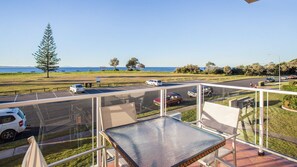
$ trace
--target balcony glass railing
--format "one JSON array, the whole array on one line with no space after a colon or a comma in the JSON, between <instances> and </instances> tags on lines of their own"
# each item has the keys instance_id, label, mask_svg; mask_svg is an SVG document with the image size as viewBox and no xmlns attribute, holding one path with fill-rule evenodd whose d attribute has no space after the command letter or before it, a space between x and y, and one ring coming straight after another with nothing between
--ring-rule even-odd
<instances>
[{"instance_id":1,"label":"balcony glass railing","mask_svg":"<svg viewBox=\"0 0 297 167\"><path fill-rule=\"evenodd\" d=\"M264 150L269 151L273 151L289 157L297 160L297 135L297 114L296 110L286 108L286 104L288 107L288 98L296 96L297 92L291 92L275 90L271 90L226 86L209 84L205 84L213 87L214 91L213 98L205 99L204 100L222 104L241 108L241 117L238 125L238 129L240 133L239 139L243 141L260 147L260 153ZM294 101L290 102L294 104Z\"/></svg>"},{"instance_id":2,"label":"balcony glass railing","mask_svg":"<svg viewBox=\"0 0 297 167\"><path fill-rule=\"evenodd\" d=\"M169 115L181 113L181 119L187 121L192 121L198 118L201 111L203 102L207 101L240 108L242 112L239 124L240 140L255 146L259 147L259 152L268 151L278 152L280 156L289 157L296 161L297 157L297 145L296 141L297 121L297 112L282 108L284 96L289 95L293 95L297 96L297 92L291 92L219 85L217 84L187 84L180 85L133 90L65 97L0 104L0 109L4 108L19 107L26 115L26 119L27 129L16 136L15 140L2 142L0 146L1 151L13 149L13 155L0 159L0 166L15 166L21 164L26 150L27 138L33 135L39 144L47 163L50 164L78 154L87 152L89 153L59 165L64 166L94 166L101 160L100 156L101 150L91 151L101 145L101 139L97 132L100 127L100 121L98 113L100 107L134 102L135 104L138 119L146 119L162 115Z\"/></svg>"}]
</instances>

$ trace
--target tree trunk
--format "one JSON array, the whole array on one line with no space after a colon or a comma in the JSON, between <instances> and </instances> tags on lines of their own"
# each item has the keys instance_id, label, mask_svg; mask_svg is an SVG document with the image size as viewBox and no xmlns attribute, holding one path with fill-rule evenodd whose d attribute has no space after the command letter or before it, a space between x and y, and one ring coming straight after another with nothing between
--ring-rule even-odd
<instances>
[{"instance_id":1,"label":"tree trunk","mask_svg":"<svg viewBox=\"0 0 297 167\"><path fill-rule=\"evenodd\" d=\"M47 69L46 74L47 72L47 78L49 78L49 71Z\"/></svg>"}]
</instances>

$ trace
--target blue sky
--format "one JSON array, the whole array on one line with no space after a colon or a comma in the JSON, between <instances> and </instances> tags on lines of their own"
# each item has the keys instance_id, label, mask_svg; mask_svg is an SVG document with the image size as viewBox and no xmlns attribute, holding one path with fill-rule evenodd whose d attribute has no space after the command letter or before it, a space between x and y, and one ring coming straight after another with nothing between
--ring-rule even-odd
<instances>
[{"instance_id":1,"label":"blue sky","mask_svg":"<svg viewBox=\"0 0 297 167\"><path fill-rule=\"evenodd\" d=\"M124 66L131 57L137 57L139 61L149 67L182 66L188 64L203 66L210 60L218 66L248 64L258 62L264 65L272 61L277 63L280 56L281 61L288 61L297 57L297 0L261 0L252 4L248 4L243 0L103 0L21 0L10 0L8 1L0 1L0 55L1 59L0 66L35 66L35 60L32 54L37 50L47 24L51 24L59 58L61 58L60 66L109 66L110 58L117 57L120 61L120 66Z\"/></svg>"}]
</instances>

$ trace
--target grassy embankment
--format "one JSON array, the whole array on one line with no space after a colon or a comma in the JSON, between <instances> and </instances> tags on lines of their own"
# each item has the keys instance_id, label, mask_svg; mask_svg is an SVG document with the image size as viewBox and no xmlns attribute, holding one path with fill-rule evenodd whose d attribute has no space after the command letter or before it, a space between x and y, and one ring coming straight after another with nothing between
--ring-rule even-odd
<instances>
[{"instance_id":1,"label":"grassy embankment","mask_svg":"<svg viewBox=\"0 0 297 167\"><path fill-rule=\"evenodd\" d=\"M101 71L99 72L73 72L55 73L51 73L50 78L46 78L44 73L20 73L0 74L0 92L11 91L19 91L22 93L28 93L30 89L38 89L49 88L47 91L51 91L59 87L63 87L68 88L71 84L80 83L90 82L95 83L96 76L101 78L101 86L117 86L133 84L144 84L145 81L149 79L159 79L165 82L176 82L194 80L202 80L206 82L219 82L242 79L253 78L249 76L232 76L218 75L196 74L178 74L171 72L160 72L128 71ZM33 92L39 91L38 90L34 90Z\"/></svg>"}]
</instances>

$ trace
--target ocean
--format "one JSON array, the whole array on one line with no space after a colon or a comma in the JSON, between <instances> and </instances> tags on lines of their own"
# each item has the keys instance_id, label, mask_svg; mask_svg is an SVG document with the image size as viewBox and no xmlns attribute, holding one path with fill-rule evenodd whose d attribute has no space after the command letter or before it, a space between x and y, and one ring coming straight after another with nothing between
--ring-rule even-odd
<instances>
[{"instance_id":1,"label":"ocean","mask_svg":"<svg viewBox=\"0 0 297 167\"><path fill-rule=\"evenodd\" d=\"M14 67L0 66L0 73L40 73L43 71L34 67ZM61 67L55 72L78 72L95 71L112 70L115 68L111 67ZM175 67L147 67L141 70L143 71L147 71L162 72L172 72L177 68ZM122 71L124 71L128 69L125 67L118 67L116 68Z\"/></svg>"}]
</instances>

